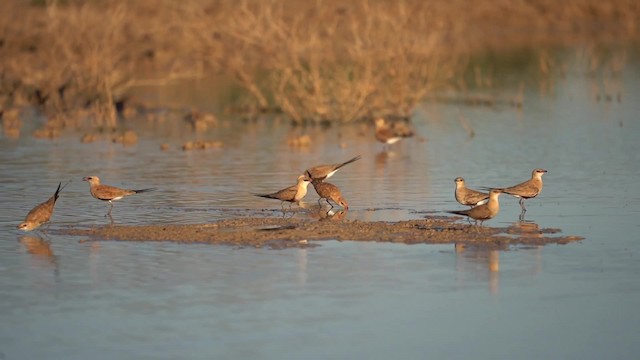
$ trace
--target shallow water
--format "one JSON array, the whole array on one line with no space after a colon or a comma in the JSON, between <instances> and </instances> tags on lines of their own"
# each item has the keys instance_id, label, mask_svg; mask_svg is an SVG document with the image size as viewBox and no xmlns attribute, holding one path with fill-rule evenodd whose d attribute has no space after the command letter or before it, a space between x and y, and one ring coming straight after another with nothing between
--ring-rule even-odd
<instances>
[{"instance_id":1,"label":"shallow water","mask_svg":"<svg viewBox=\"0 0 640 360\"><path fill-rule=\"evenodd\" d=\"M205 359L478 358L589 358L636 358L640 348L638 235L640 228L640 195L634 182L640 174L639 69L629 65L624 72L622 101L595 101L591 79L572 71L546 96L534 88L526 89L522 111L506 106L490 108L426 102L413 119L419 136L393 146L387 154L373 139L372 129L356 125L321 129L292 129L272 121L224 126L199 135L189 132L183 124L132 122L126 124L144 135L136 146L126 147L105 142L83 146L73 132L53 141L0 138L0 193L4 203L0 212L0 359L65 358ZM341 188L351 207L346 218L366 220L395 220L412 219L460 208L453 198L454 178L463 175L470 187L511 185L528 178L533 167L546 167L545 187L540 197L527 201L529 226L560 228L564 235L582 235L586 240L568 245L496 250L434 246L322 241L319 247L281 251L167 243L94 242L83 239L51 235L45 240L13 229L34 205L50 197L59 181L73 179L58 202L51 227L106 225L107 206L90 197L83 175L98 175L107 184L133 188L158 187L157 192L140 194L115 203L113 216L115 223L202 223L233 216L279 216L280 203L250 195L277 190L294 183L296 175L311 165L344 161L359 153L363 159L342 169L330 180ZM518 223L518 200L501 196L501 213L486 226L506 226ZM187 152L178 149L184 141L197 138L225 141L224 149ZM314 145L305 149L289 148L287 138L307 132L314 138ZM458 122L461 115L475 131L473 138ZM172 145L168 153L158 150L162 142ZM313 205L316 196L311 189L306 201ZM307 216L306 211L296 211L294 216Z\"/></svg>"}]
</instances>

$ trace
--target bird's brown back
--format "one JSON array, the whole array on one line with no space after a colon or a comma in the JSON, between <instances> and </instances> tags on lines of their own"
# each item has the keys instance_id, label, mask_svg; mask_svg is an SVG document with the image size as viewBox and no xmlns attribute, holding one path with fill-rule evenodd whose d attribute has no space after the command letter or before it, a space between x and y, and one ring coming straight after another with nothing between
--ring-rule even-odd
<instances>
[{"instance_id":1,"label":"bird's brown back","mask_svg":"<svg viewBox=\"0 0 640 360\"><path fill-rule=\"evenodd\" d=\"M460 203L464 205L474 205L481 201L485 200L489 198L489 194L478 191L464 187L456 190L456 200Z\"/></svg>"},{"instance_id":2,"label":"bird's brown back","mask_svg":"<svg viewBox=\"0 0 640 360\"><path fill-rule=\"evenodd\" d=\"M321 198L329 199L337 202L340 196L341 198L341 193L338 187L330 183L322 182L312 182L313 185L316 191Z\"/></svg>"},{"instance_id":3,"label":"bird's brown back","mask_svg":"<svg viewBox=\"0 0 640 360\"><path fill-rule=\"evenodd\" d=\"M25 221L34 223L39 224L49 221L53 211L57 198L56 194L50 198L46 201L38 205L31 210L27 215Z\"/></svg>"},{"instance_id":4,"label":"bird's brown back","mask_svg":"<svg viewBox=\"0 0 640 360\"><path fill-rule=\"evenodd\" d=\"M540 191L542 190L543 184L541 180L534 178L514 186L502 189L503 192L512 195L517 195L526 198L531 198L537 196Z\"/></svg>"},{"instance_id":5,"label":"bird's brown back","mask_svg":"<svg viewBox=\"0 0 640 360\"><path fill-rule=\"evenodd\" d=\"M106 201L111 200L122 197L135 194L137 191L123 189L107 185L100 184L98 185L92 185L90 188L90 193L96 198L100 200Z\"/></svg>"},{"instance_id":6,"label":"bird's brown back","mask_svg":"<svg viewBox=\"0 0 640 360\"><path fill-rule=\"evenodd\" d=\"M268 194L258 194L257 196L285 201L293 202L298 190L296 185L294 185L287 188L281 190L274 193Z\"/></svg>"}]
</instances>

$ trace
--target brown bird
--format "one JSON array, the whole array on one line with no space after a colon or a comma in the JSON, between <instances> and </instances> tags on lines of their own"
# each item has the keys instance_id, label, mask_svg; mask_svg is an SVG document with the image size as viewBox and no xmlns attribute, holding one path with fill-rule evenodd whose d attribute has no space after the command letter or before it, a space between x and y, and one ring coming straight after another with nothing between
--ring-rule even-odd
<instances>
[{"instance_id":1,"label":"brown bird","mask_svg":"<svg viewBox=\"0 0 640 360\"><path fill-rule=\"evenodd\" d=\"M515 197L520 198L519 203L522 209L523 214L526 210L523 200L536 197L541 191L543 187L542 177L548 170L537 168L532 171L531 179L511 187L504 188L500 188L501 191L507 194L511 195Z\"/></svg>"},{"instance_id":2,"label":"brown bird","mask_svg":"<svg viewBox=\"0 0 640 360\"><path fill-rule=\"evenodd\" d=\"M455 194L455 198L461 205L476 206L481 205L487 203L489 198L489 194L482 192L470 189L465 186L465 181L462 177L458 177L454 180L456 185Z\"/></svg>"},{"instance_id":3,"label":"brown bird","mask_svg":"<svg viewBox=\"0 0 640 360\"><path fill-rule=\"evenodd\" d=\"M480 222L481 227L484 221L492 218L496 216L499 212L499 204L498 197L503 192L497 189L492 189L489 194L489 201L485 204L480 205L467 210L457 211L447 211L450 213L459 215L466 216Z\"/></svg>"},{"instance_id":4,"label":"brown bird","mask_svg":"<svg viewBox=\"0 0 640 360\"><path fill-rule=\"evenodd\" d=\"M315 182L320 182L331 177L334 174L342 167L346 165L361 159L361 155L359 155L347 161L342 163L332 164L320 165L310 168L305 171L305 175Z\"/></svg>"},{"instance_id":5,"label":"brown bird","mask_svg":"<svg viewBox=\"0 0 640 360\"><path fill-rule=\"evenodd\" d=\"M311 179L304 175L300 175L297 180L297 184L286 188L271 194L253 194L256 196L273 199L281 200L281 205L284 209L284 202L290 202L289 207L291 207L291 203L299 203L306 195L307 191L307 187L311 180Z\"/></svg>"},{"instance_id":6,"label":"brown bird","mask_svg":"<svg viewBox=\"0 0 640 360\"><path fill-rule=\"evenodd\" d=\"M53 213L54 207L56 202L59 197L60 191L69 184L70 181L63 186L60 182L53 196L46 201L38 205L31 210L27 215L24 222L18 225L17 228L24 231L29 231L33 230L37 228L43 224L49 221Z\"/></svg>"},{"instance_id":7,"label":"brown bird","mask_svg":"<svg viewBox=\"0 0 640 360\"><path fill-rule=\"evenodd\" d=\"M398 120L391 122L390 126L393 132L397 135L404 138L407 137L412 137L414 134L414 130L412 126L409 121L410 120Z\"/></svg>"},{"instance_id":8,"label":"brown bird","mask_svg":"<svg viewBox=\"0 0 640 360\"><path fill-rule=\"evenodd\" d=\"M347 201L343 198L341 193L338 187L330 183L324 182L312 182L313 186L320 198L318 200L318 204L321 205L321 200L325 199L332 209L335 206L330 202L332 201L339 205L345 209L348 209L348 205Z\"/></svg>"},{"instance_id":9,"label":"brown bird","mask_svg":"<svg viewBox=\"0 0 640 360\"><path fill-rule=\"evenodd\" d=\"M107 185L101 184L100 179L96 176L83 177L83 181L89 182L90 186L90 192L93 197L99 200L108 201L110 205L110 208L106 216L110 216L113 206L113 201L122 199L124 197L139 193L141 193L156 190L156 188L151 188L136 190L123 189Z\"/></svg>"},{"instance_id":10,"label":"brown bird","mask_svg":"<svg viewBox=\"0 0 640 360\"><path fill-rule=\"evenodd\" d=\"M390 145L395 143L400 140L401 140L402 136L398 134L386 123L385 119L381 118L377 118L375 121L375 138L386 145Z\"/></svg>"}]
</instances>

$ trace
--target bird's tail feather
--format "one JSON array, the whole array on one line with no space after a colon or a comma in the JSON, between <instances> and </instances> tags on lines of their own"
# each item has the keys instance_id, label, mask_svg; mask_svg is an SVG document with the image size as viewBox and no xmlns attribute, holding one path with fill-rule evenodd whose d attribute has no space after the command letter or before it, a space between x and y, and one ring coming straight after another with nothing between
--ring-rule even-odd
<instances>
[{"instance_id":1,"label":"bird's tail feather","mask_svg":"<svg viewBox=\"0 0 640 360\"><path fill-rule=\"evenodd\" d=\"M131 190L134 191L136 193L141 193L145 192L154 191L158 189L156 188L145 188L147 189Z\"/></svg>"},{"instance_id":2,"label":"bird's tail feather","mask_svg":"<svg viewBox=\"0 0 640 360\"><path fill-rule=\"evenodd\" d=\"M361 155L358 155L353 158L339 165L336 169L338 169L344 166L361 159Z\"/></svg>"},{"instance_id":3,"label":"bird's tail feather","mask_svg":"<svg viewBox=\"0 0 640 360\"><path fill-rule=\"evenodd\" d=\"M60 181L58 187L55 193L54 194L54 198L56 201L59 197L60 192L73 180L71 179L65 183L63 186L61 182Z\"/></svg>"}]
</instances>

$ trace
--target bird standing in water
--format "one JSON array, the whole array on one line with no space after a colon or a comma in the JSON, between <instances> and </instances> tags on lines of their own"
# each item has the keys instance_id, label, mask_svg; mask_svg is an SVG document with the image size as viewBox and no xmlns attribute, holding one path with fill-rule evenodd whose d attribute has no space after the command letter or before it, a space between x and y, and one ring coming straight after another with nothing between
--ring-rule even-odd
<instances>
[{"instance_id":1,"label":"bird standing in water","mask_svg":"<svg viewBox=\"0 0 640 360\"><path fill-rule=\"evenodd\" d=\"M27 215L24 222L18 225L17 228L24 231L30 231L35 229L39 227L43 224L49 222L54 210L55 204L57 200L62 189L71 182L69 181L63 186L60 182L53 196L46 201L38 205L31 210Z\"/></svg>"}]
</instances>

